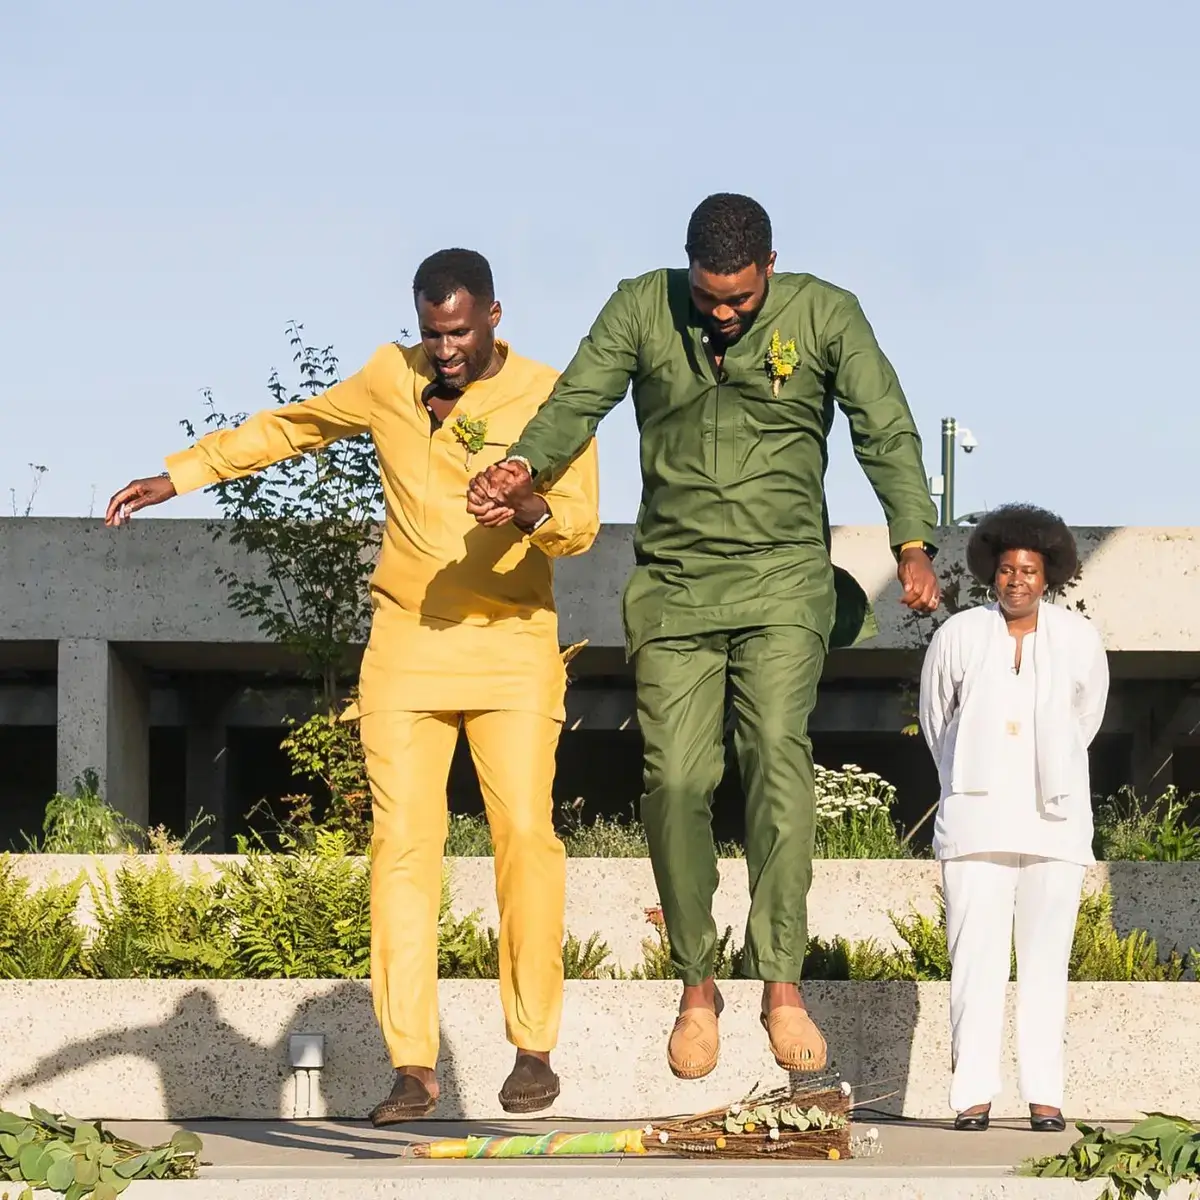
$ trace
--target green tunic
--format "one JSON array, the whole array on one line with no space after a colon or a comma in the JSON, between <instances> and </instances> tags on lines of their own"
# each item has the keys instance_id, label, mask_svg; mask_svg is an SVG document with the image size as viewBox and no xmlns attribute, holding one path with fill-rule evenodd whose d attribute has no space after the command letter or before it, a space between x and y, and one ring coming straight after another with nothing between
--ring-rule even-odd
<instances>
[{"instance_id":1,"label":"green tunic","mask_svg":"<svg viewBox=\"0 0 1200 1200\"><path fill-rule=\"evenodd\" d=\"M651 640L724 630L780 625L801 625L836 645L853 643L866 617L866 599L849 577L838 578L836 631L834 578L828 554L829 530L824 494L827 440L838 405L849 418L854 450L885 510L893 548L912 540L932 544L936 513L926 485L920 439L896 376L854 296L808 274L775 274L756 322L716 368L683 270L659 270L619 284L545 404L509 452L526 458L539 476L568 462L632 385L639 430L643 487L635 541L637 566L625 592L624 614L630 654ZM800 362L775 396L767 363L769 345L776 330L784 343L794 339Z\"/></svg>"}]
</instances>

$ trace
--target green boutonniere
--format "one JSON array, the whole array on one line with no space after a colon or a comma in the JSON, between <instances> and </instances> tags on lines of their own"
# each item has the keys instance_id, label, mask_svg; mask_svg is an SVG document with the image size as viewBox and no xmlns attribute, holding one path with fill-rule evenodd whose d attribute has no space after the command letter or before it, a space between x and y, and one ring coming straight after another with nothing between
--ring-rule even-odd
<instances>
[{"instance_id":1,"label":"green boutonniere","mask_svg":"<svg viewBox=\"0 0 1200 1200\"><path fill-rule=\"evenodd\" d=\"M471 454L479 453L484 448L487 429L487 422L486 418L474 419L464 413L457 416L452 427L455 437L466 450L466 463L469 468Z\"/></svg>"},{"instance_id":2,"label":"green boutonniere","mask_svg":"<svg viewBox=\"0 0 1200 1200\"><path fill-rule=\"evenodd\" d=\"M766 357L766 371L772 383L772 392L774 397L778 397L783 384L793 373L800 359L794 338L783 343L779 330L774 330Z\"/></svg>"}]
</instances>

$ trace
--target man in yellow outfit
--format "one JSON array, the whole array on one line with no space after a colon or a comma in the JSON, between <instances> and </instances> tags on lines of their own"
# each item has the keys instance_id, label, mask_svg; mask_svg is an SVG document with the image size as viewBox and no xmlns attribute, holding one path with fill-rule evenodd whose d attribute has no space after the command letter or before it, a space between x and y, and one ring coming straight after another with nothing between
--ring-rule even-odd
<instances>
[{"instance_id":1,"label":"man in yellow outfit","mask_svg":"<svg viewBox=\"0 0 1200 1200\"><path fill-rule=\"evenodd\" d=\"M372 580L373 622L361 669L358 716L373 800L371 974L375 1010L397 1075L390 1095L370 1114L375 1125L394 1124L431 1114L438 1097L437 927L447 818L447 779L460 725L469 739L493 836L500 923L500 990L508 1038L517 1048L516 1063L499 1096L506 1111L526 1114L550 1107L560 1090L550 1063L561 1016L565 853L552 825L552 786L566 684L553 599L551 558L587 551L598 532L598 463L593 441L513 516L513 524L479 525L465 504L470 477L498 462L548 396L557 376L551 368L519 356L494 335L501 315L488 262L476 252L455 249L436 252L419 267L413 284L421 337L417 346L384 345L361 371L313 399L260 412L234 429L218 431L168 459L164 475L132 482L111 499L105 521L118 526L137 510L367 431L377 448L387 508L381 558Z\"/></svg>"}]
</instances>

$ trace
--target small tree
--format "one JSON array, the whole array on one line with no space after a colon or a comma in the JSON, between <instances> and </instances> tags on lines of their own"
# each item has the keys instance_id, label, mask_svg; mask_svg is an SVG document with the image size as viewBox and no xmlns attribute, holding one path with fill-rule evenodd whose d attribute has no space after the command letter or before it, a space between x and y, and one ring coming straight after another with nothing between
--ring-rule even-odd
<instances>
[{"instance_id":1,"label":"small tree","mask_svg":"<svg viewBox=\"0 0 1200 1200\"><path fill-rule=\"evenodd\" d=\"M369 435L360 435L278 464L249 477L212 486L224 522L210 525L211 534L247 551L243 561L264 566L251 575L236 568L219 570L236 611L256 620L263 633L298 656L318 687L322 711L332 714L338 706L350 647L365 638L370 620L369 580L380 545L383 498L378 461ZM316 396L339 381L338 360L331 347L316 348L303 341L303 326L292 321L286 331L298 379L287 385L274 370L267 387L275 404L284 406ZM207 431L231 428L247 418L245 413L228 415L218 410L210 391L204 391ZM190 420L181 423L192 439L197 432Z\"/></svg>"}]
</instances>

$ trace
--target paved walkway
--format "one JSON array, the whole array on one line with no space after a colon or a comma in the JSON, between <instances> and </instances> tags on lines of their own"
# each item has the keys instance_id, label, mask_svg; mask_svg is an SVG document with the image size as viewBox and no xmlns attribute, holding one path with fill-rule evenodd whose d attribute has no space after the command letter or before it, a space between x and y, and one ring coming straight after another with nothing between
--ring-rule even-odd
<instances>
[{"instance_id":1,"label":"paved walkway","mask_svg":"<svg viewBox=\"0 0 1200 1200\"><path fill-rule=\"evenodd\" d=\"M364 1121L253 1122L231 1121L191 1122L182 1125L130 1122L111 1123L108 1127L146 1145L167 1140L181 1126L199 1133L205 1144L205 1160L226 1177L241 1168L321 1169L354 1172L379 1169L409 1169L421 1162L400 1157L404 1147L418 1140L488 1134L543 1133L552 1130L623 1128L620 1123L500 1122L489 1124L428 1121L393 1130L375 1130ZM1050 1154L1069 1146L1078 1136L1072 1127L1063 1135L1035 1134L1019 1121L996 1122L986 1134L956 1133L948 1122L880 1120L873 1125L855 1124L852 1136L860 1137L873 1127L879 1130L878 1153L834 1168L910 1168L973 1167L998 1171L1013 1168L1028 1157ZM618 1162L618 1156L587 1160L590 1166ZM476 1165L505 1169L514 1164L493 1162ZM695 1160L667 1160L677 1166L690 1167ZM651 1162L648 1156L627 1156L639 1162ZM710 1171L712 1163L696 1164ZM664 1161L655 1154L656 1165Z\"/></svg>"},{"instance_id":2,"label":"paved walkway","mask_svg":"<svg viewBox=\"0 0 1200 1200\"><path fill-rule=\"evenodd\" d=\"M998 1122L985 1134L955 1133L948 1123L882 1119L874 1125L855 1125L856 1138L878 1129L877 1153L840 1163L748 1163L635 1156L540 1161L432 1162L402 1157L402 1149L416 1140L490 1133L504 1134L578 1128L604 1128L601 1124L506 1122L485 1125L430 1121L400 1130L376 1131L364 1122L190 1122L182 1126L201 1134L205 1148L201 1183L134 1185L131 1200L269 1200L353 1200L367 1196L401 1200L431 1196L441 1200L474 1200L482 1193L490 1200L601 1200L612 1195L624 1200L788 1200L818 1194L825 1200L1035 1200L1072 1197L1094 1200L1100 1187L1014 1177L1013 1170L1024 1158L1061 1151L1078 1136L1072 1128L1062 1135L1037 1135L1020 1122ZM166 1140L179 1125L121 1122L111 1129L148 1145Z\"/></svg>"}]
</instances>

